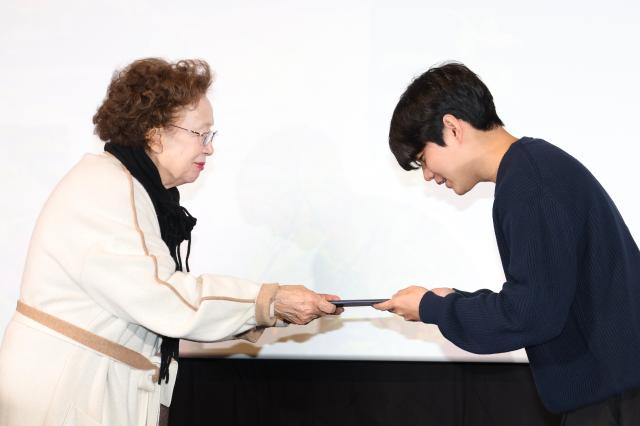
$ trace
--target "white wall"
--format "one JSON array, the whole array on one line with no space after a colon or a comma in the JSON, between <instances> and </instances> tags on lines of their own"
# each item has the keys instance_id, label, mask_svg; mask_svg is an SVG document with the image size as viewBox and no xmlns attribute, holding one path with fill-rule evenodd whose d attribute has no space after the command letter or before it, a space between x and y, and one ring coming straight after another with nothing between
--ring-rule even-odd
<instances>
[{"instance_id":1,"label":"white wall","mask_svg":"<svg viewBox=\"0 0 640 426\"><path fill-rule=\"evenodd\" d=\"M53 186L84 152L102 150L92 131L91 118L104 96L112 71L139 57L158 56L174 59L197 57L208 60L218 75L211 95L218 134L212 164L196 184L182 188L183 202L198 219L190 264L194 271L236 275L262 282L302 283L318 291L336 293L345 298L385 298L409 284L500 289L503 279L491 219L493 184L482 184L462 199L444 188L424 184L420 172L406 173L397 166L387 146L388 122L398 97L414 76L442 60L459 59L479 74L493 92L499 115L514 135L543 137L579 158L599 179L616 202L635 238L640 238L640 203L636 195L638 86L640 9L636 1L513 2L504 0L439 2L410 1L228 2L111 1L107 2L5 0L0 7L0 176L3 183L0 260L4 276L0 286L0 330L4 329L14 310L29 236L40 208ZM475 357L446 342L434 326L410 323L369 308L351 308L341 317L267 333L259 346L237 343L182 346L185 353L241 353L264 356L394 359L519 361L526 359L524 352Z\"/></svg>"}]
</instances>

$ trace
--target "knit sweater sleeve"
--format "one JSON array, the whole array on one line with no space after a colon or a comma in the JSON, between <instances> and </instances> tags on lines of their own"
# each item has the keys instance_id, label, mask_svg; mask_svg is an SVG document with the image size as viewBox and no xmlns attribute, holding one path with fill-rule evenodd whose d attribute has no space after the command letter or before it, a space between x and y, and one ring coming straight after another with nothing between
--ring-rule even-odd
<instances>
[{"instance_id":1,"label":"knit sweater sleeve","mask_svg":"<svg viewBox=\"0 0 640 426\"><path fill-rule=\"evenodd\" d=\"M566 211L548 196L542 195L519 201L501 210L498 233L503 236L508 260L505 264L506 281L499 293L483 291L468 295L453 293L443 298L431 292L426 293L420 302L420 317L423 322L436 324L445 337L461 348L474 353L499 353L534 345L550 340L559 334L564 326L575 290L577 266L576 241L572 223Z\"/></svg>"},{"instance_id":2,"label":"knit sweater sleeve","mask_svg":"<svg viewBox=\"0 0 640 426\"><path fill-rule=\"evenodd\" d=\"M454 288L454 292L464 297L473 297L482 294L492 293L492 291L488 289L482 289L471 292L466 291Z\"/></svg>"}]
</instances>

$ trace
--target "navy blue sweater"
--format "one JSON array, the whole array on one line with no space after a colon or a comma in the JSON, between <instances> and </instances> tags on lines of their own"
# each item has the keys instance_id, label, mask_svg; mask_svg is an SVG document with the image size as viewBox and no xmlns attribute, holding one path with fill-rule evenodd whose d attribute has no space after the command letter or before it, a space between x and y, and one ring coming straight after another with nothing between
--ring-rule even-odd
<instances>
[{"instance_id":1,"label":"navy blue sweater","mask_svg":"<svg viewBox=\"0 0 640 426\"><path fill-rule=\"evenodd\" d=\"M511 146L501 161L497 176L493 209L494 229L506 279L499 294L485 289L472 293L457 291L443 298L428 291L420 302L420 317L423 322L437 324L443 335L457 346L474 353L498 353L525 347L540 397L548 410L555 412L566 412L640 386L640 252L615 205L603 188L587 169L571 156L549 143L538 139L522 138Z\"/></svg>"}]
</instances>

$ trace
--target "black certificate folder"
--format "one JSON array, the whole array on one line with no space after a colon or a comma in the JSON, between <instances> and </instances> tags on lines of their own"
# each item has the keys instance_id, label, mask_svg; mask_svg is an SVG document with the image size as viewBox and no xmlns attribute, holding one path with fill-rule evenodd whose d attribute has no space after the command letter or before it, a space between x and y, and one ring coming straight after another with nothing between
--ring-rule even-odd
<instances>
[{"instance_id":1,"label":"black certificate folder","mask_svg":"<svg viewBox=\"0 0 640 426\"><path fill-rule=\"evenodd\" d=\"M389 299L354 299L350 300L339 300L329 301L338 307L345 307L366 306L370 306L387 301Z\"/></svg>"}]
</instances>

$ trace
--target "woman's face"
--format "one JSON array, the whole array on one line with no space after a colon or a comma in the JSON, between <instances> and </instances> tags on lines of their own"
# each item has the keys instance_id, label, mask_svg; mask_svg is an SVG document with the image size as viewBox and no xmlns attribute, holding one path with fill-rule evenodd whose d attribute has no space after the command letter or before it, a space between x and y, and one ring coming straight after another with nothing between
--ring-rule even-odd
<instances>
[{"instance_id":1,"label":"woman's face","mask_svg":"<svg viewBox=\"0 0 640 426\"><path fill-rule=\"evenodd\" d=\"M195 181L204 169L207 157L213 153L212 143L203 146L203 137L196 134L191 131L202 133L210 132L213 124L212 107L207 97L203 96L194 107L190 106L183 109L173 123L176 127L170 125L156 132L150 139L148 152L150 157L158 169L164 188L169 188Z\"/></svg>"}]
</instances>

